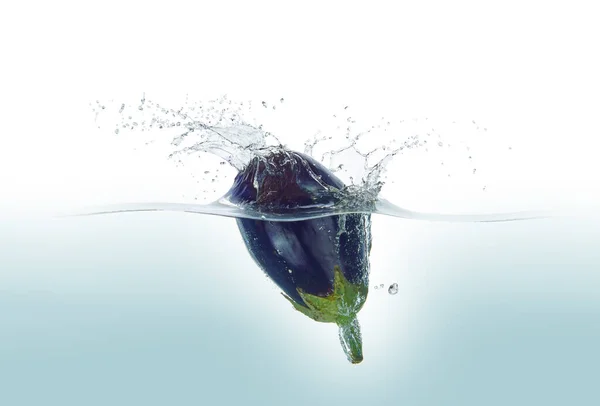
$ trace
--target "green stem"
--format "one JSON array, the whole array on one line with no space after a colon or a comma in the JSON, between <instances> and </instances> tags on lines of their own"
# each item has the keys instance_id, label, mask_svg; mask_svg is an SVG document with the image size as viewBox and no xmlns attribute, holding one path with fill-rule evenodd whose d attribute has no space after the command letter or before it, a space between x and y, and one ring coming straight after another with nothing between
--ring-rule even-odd
<instances>
[{"instance_id":1,"label":"green stem","mask_svg":"<svg viewBox=\"0 0 600 406\"><path fill-rule=\"evenodd\" d=\"M354 364L358 364L363 360L362 347L362 340L361 336L360 325L355 315L351 318L340 320L337 322L339 329L339 336L342 347L349 361Z\"/></svg>"}]
</instances>

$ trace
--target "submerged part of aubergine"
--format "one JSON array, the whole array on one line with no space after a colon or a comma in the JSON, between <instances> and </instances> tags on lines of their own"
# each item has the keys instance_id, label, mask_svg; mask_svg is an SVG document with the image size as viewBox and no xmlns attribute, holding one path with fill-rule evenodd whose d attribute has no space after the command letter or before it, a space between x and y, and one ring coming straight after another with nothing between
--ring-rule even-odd
<instances>
[{"instance_id":1,"label":"submerged part of aubergine","mask_svg":"<svg viewBox=\"0 0 600 406\"><path fill-rule=\"evenodd\" d=\"M340 341L349 361L359 363L363 360L361 335L356 313L362 308L368 294L369 254L371 246L370 214L343 214L307 220L278 222L239 218L237 222L247 248L254 260L275 283L283 290L283 294L298 311L319 322L332 322L338 324ZM302 207L335 204L335 192L344 187L343 183L323 166L306 155L290 151L277 151L269 155L253 159L244 170L237 175L234 185L226 196L231 202L242 205L251 205L254 209L290 213Z\"/></svg>"}]
</instances>

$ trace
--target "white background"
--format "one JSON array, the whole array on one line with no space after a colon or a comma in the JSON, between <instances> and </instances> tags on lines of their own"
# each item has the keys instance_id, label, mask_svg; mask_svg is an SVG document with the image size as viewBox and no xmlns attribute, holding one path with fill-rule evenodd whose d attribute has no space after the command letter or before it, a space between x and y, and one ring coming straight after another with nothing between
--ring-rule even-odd
<instances>
[{"instance_id":1,"label":"white background","mask_svg":"<svg viewBox=\"0 0 600 406\"><path fill-rule=\"evenodd\" d=\"M234 100L254 99L277 100L285 96L290 123L276 134L283 139L312 137L322 120L346 104L365 116L401 119L475 120L488 128L490 138L515 148L511 158L489 165L487 203L489 208L500 209L489 202L502 200L508 209L530 209L550 198L567 200L580 206L597 195L598 106L600 85L597 46L598 31L593 8L584 2L510 2L484 6L479 2L422 2L409 4L392 2L305 2L296 4L279 2L51 2L4 4L2 15L2 120L0 174L4 206L15 208L49 206L54 202L104 201L109 198L135 199L132 189L165 188L174 183L169 164L126 155L113 138L95 130L87 103L96 99L138 100L143 93L164 104L181 102L185 94L200 100L227 94ZM418 209L469 211L468 198L449 197L456 184L424 175L433 168L428 161L418 169L423 177L402 178L406 165L393 177L414 189L397 190L403 204ZM460 203L439 207L430 203L435 198ZM514 201L514 190L521 194L521 201Z\"/></svg>"}]
</instances>

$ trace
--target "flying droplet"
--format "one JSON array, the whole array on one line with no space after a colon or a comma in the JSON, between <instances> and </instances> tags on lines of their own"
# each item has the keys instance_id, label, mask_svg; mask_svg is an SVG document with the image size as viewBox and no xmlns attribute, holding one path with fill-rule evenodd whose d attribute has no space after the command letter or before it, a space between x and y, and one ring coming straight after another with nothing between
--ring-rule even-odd
<instances>
[{"instance_id":1,"label":"flying droplet","mask_svg":"<svg viewBox=\"0 0 600 406\"><path fill-rule=\"evenodd\" d=\"M379 286L382 290L383 289L385 285L384 284L380 284Z\"/></svg>"},{"instance_id":2,"label":"flying droplet","mask_svg":"<svg viewBox=\"0 0 600 406\"><path fill-rule=\"evenodd\" d=\"M263 107L267 108L267 103L264 101L262 101L262 103Z\"/></svg>"},{"instance_id":3,"label":"flying droplet","mask_svg":"<svg viewBox=\"0 0 600 406\"><path fill-rule=\"evenodd\" d=\"M398 285L397 283L393 283L388 289L388 292L390 295L394 295L398 293Z\"/></svg>"}]
</instances>

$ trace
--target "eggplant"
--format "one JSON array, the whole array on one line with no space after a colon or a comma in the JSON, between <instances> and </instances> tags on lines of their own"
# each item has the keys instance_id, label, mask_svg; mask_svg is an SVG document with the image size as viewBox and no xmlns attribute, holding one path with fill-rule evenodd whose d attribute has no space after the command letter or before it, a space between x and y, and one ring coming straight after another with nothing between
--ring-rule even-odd
<instances>
[{"instance_id":1,"label":"eggplant","mask_svg":"<svg viewBox=\"0 0 600 406\"><path fill-rule=\"evenodd\" d=\"M236 218L239 229L249 253L257 264L283 292L283 296L300 312L316 321L335 323L339 326L339 339L348 360L353 363L360 363L363 359L361 334L357 314L364 304L368 293L369 267L369 256L371 245L370 214L350 213L296 221L272 221L244 218ZM225 196L232 203L258 211L291 215L312 207L331 207L339 201L339 191L345 187L344 183L325 167L307 155L292 151L278 150L253 159L237 175L231 188Z\"/></svg>"}]
</instances>

